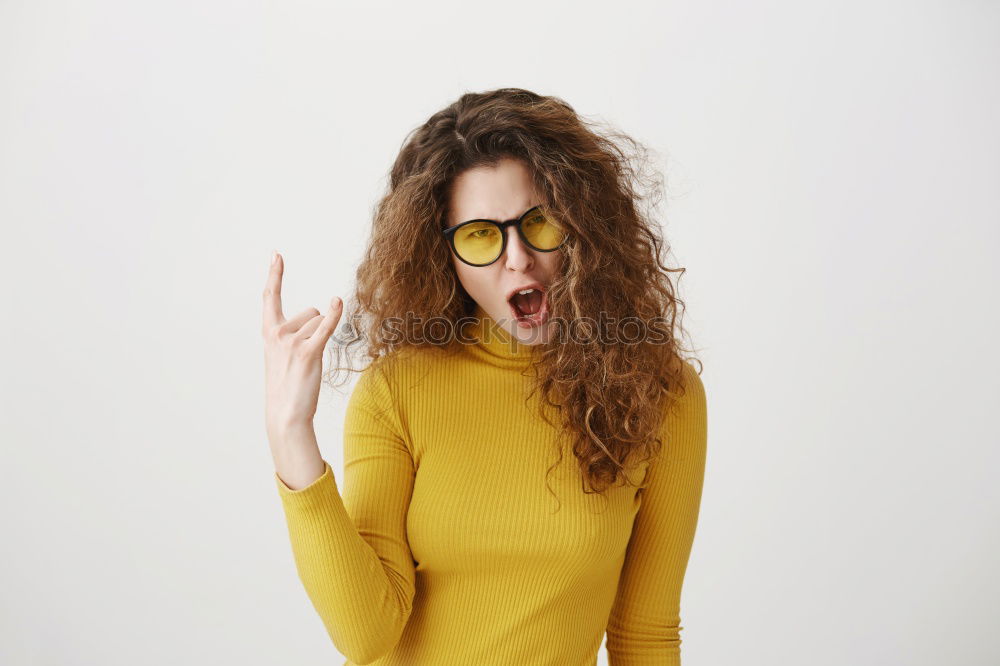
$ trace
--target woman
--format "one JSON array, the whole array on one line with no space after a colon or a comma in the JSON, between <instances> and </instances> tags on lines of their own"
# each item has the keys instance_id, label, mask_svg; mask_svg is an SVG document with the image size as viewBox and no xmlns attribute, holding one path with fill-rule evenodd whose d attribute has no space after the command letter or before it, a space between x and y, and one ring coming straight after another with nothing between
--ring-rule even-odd
<instances>
[{"instance_id":1,"label":"woman","mask_svg":"<svg viewBox=\"0 0 1000 666\"><path fill-rule=\"evenodd\" d=\"M358 272L348 336L336 339L336 353L364 350L366 359L345 415L343 493L319 451L312 426L322 375L322 352L342 315L343 303L335 298L325 314L311 308L286 321L279 301L284 262L276 252L264 294L268 438L299 577L333 642L351 664L594 665L605 631L610 665L680 664L680 593L698 518L706 451L706 400L699 373L679 355L679 300L665 265L656 223L641 209L643 177L623 147L638 145L625 135L594 132L564 101L519 89L501 89L464 96L426 121L406 142L392 168L388 190L375 210L371 240Z\"/></svg>"}]
</instances>

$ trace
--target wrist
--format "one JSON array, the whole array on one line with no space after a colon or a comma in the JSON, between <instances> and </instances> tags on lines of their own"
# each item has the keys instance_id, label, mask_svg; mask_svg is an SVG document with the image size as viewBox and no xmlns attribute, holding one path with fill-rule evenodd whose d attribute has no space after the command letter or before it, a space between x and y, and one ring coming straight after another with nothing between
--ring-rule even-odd
<instances>
[{"instance_id":1,"label":"wrist","mask_svg":"<svg viewBox=\"0 0 1000 666\"><path fill-rule=\"evenodd\" d=\"M268 422L266 429L269 437L273 442L280 442L290 437L299 438L314 432L313 424L311 421L295 420L275 420Z\"/></svg>"}]
</instances>

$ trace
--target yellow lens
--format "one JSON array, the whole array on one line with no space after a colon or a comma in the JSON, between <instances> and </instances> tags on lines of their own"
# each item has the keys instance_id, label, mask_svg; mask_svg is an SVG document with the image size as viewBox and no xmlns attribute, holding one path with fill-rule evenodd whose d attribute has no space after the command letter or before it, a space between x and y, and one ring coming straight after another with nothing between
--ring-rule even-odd
<instances>
[{"instance_id":1,"label":"yellow lens","mask_svg":"<svg viewBox=\"0 0 1000 666\"><path fill-rule=\"evenodd\" d=\"M486 264L491 262L499 256L502 245L502 237L498 228L493 224L476 222L464 226L456 231L454 235L454 246L458 254L463 260L475 264Z\"/></svg>"},{"instance_id":2,"label":"yellow lens","mask_svg":"<svg viewBox=\"0 0 1000 666\"><path fill-rule=\"evenodd\" d=\"M551 217L542 211L535 211L524 219L521 226L525 237L532 246L540 250L552 250L558 247L564 236L563 232Z\"/></svg>"}]
</instances>

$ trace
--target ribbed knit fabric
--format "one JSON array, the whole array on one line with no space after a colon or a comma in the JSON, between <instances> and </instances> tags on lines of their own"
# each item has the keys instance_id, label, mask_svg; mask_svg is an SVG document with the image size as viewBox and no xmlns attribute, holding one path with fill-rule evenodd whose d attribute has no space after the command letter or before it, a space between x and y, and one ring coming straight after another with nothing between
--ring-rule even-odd
<instances>
[{"instance_id":1,"label":"ribbed knit fabric","mask_svg":"<svg viewBox=\"0 0 1000 666\"><path fill-rule=\"evenodd\" d=\"M594 666L605 633L610 666L680 665L680 594L698 518L706 454L707 431L705 389L691 364L685 364L687 391L665 418L661 458L633 467L628 476L636 483L646 478L649 487L611 486L605 496L583 493L578 462L568 449L547 478L545 473L557 460L558 429L542 420L540 390L526 402L532 347L519 344L477 309L480 323L468 328L480 341L458 345L455 354L428 349L384 359L363 371L349 399L344 426L344 472L341 492L328 462L322 477L294 492L275 473L298 574L335 647L349 660L345 664L460 666Z\"/></svg>"}]
</instances>

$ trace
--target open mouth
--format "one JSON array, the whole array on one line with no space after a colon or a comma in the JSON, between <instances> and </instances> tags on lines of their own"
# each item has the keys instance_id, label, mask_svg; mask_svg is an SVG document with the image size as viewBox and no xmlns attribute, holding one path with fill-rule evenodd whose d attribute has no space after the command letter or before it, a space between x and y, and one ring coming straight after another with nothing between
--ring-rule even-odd
<instances>
[{"instance_id":1,"label":"open mouth","mask_svg":"<svg viewBox=\"0 0 1000 666\"><path fill-rule=\"evenodd\" d=\"M508 301L511 312L518 325L527 328L539 326L547 321L549 314L545 289L539 286L522 289L515 292Z\"/></svg>"}]
</instances>

